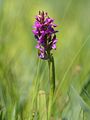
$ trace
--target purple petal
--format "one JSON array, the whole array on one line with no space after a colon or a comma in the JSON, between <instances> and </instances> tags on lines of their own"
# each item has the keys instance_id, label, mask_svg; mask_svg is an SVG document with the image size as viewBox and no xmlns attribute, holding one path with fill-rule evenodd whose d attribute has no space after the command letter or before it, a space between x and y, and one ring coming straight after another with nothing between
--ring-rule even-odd
<instances>
[{"instance_id":1,"label":"purple petal","mask_svg":"<svg viewBox=\"0 0 90 120\"><path fill-rule=\"evenodd\" d=\"M35 23L35 27L38 28L40 28L42 25L41 26L40 22L36 21Z\"/></svg>"},{"instance_id":2,"label":"purple petal","mask_svg":"<svg viewBox=\"0 0 90 120\"><path fill-rule=\"evenodd\" d=\"M53 44L52 47L52 49L56 49L56 44Z\"/></svg>"},{"instance_id":3,"label":"purple petal","mask_svg":"<svg viewBox=\"0 0 90 120\"><path fill-rule=\"evenodd\" d=\"M54 21L52 18L48 18L47 17L46 22L45 24L49 24Z\"/></svg>"},{"instance_id":4,"label":"purple petal","mask_svg":"<svg viewBox=\"0 0 90 120\"><path fill-rule=\"evenodd\" d=\"M57 27L57 25L56 24L52 24L53 27Z\"/></svg>"},{"instance_id":5,"label":"purple petal","mask_svg":"<svg viewBox=\"0 0 90 120\"><path fill-rule=\"evenodd\" d=\"M57 40L58 39L54 39L53 42L53 44L56 44Z\"/></svg>"},{"instance_id":6,"label":"purple petal","mask_svg":"<svg viewBox=\"0 0 90 120\"><path fill-rule=\"evenodd\" d=\"M31 31L35 34L33 35L38 35L38 31L37 30L33 30Z\"/></svg>"},{"instance_id":7,"label":"purple petal","mask_svg":"<svg viewBox=\"0 0 90 120\"><path fill-rule=\"evenodd\" d=\"M36 46L37 49L40 49L40 45L38 43Z\"/></svg>"},{"instance_id":8,"label":"purple petal","mask_svg":"<svg viewBox=\"0 0 90 120\"><path fill-rule=\"evenodd\" d=\"M38 54L41 59L44 59L44 53L42 52L39 54Z\"/></svg>"}]
</instances>

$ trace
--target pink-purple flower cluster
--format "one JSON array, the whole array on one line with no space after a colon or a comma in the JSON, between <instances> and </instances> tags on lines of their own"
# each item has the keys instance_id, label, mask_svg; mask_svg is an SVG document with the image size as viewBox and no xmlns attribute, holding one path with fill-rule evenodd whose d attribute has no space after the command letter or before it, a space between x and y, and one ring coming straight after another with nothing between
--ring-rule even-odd
<instances>
[{"instance_id":1,"label":"pink-purple flower cluster","mask_svg":"<svg viewBox=\"0 0 90 120\"><path fill-rule=\"evenodd\" d=\"M52 22L54 22L54 19L50 18L47 13L46 14L43 10L42 12L40 11L39 10L39 15L36 16L36 20L34 26L33 25L34 29L33 32L35 37L37 40L37 44L36 48L38 49L38 54L40 58L45 60L49 58L50 52L52 49L56 49L56 43L57 41L56 36L56 32L59 32L53 29L58 26Z\"/></svg>"}]
</instances>

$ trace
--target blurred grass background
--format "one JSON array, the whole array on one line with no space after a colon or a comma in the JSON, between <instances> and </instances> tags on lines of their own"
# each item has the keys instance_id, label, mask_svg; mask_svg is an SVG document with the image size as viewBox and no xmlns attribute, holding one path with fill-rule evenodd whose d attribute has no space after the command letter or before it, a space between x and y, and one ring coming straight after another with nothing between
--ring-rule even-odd
<instances>
[{"instance_id":1,"label":"blurred grass background","mask_svg":"<svg viewBox=\"0 0 90 120\"><path fill-rule=\"evenodd\" d=\"M56 88L55 99L56 103L55 116L55 120L90 120L90 0L47 0L49 1L41 0L25 0L27 1L21 0L0 0L0 120L32 120L32 112L35 112L35 116L37 116L35 110L36 112L36 103L35 99L39 89L45 90L48 96L49 85L48 78L48 70L47 72L48 67L47 62L38 59L37 54L37 50L35 47L36 41L32 33L32 27L34 23L35 17L39 10L47 11L50 17L55 18L55 22L58 26L59 34L58 32L57 39L58 37L57 49L58 50L54 51L56 72Z\"/></svg>"}]
</instances>

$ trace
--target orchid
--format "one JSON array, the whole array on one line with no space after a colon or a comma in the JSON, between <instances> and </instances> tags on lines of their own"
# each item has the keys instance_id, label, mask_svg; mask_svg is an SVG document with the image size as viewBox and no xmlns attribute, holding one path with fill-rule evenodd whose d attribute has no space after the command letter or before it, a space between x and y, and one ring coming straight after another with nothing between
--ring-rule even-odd
<instances>
[{"instance_id":1,"label":"orchid","mask_svg":"<svg viewBox=\"0 0 90 120\"><path fill-rule=\"evenodd\" d=\"M50 18L47 13L46 14L43 10L42 12L40 11L39 10L39 15L36 16L36 20L34 25L33 28L34 28L33 33L37 41L37 43L36 47L38 50L38 56L42 59L47 60L49 58L50 52L53 48L54 50L56 49L56 45L57 41L56 34L58 31L54 30L56 29L54 28L58 26L55 24L54 23L54 19Z\"/></svg>"}]
</instances>

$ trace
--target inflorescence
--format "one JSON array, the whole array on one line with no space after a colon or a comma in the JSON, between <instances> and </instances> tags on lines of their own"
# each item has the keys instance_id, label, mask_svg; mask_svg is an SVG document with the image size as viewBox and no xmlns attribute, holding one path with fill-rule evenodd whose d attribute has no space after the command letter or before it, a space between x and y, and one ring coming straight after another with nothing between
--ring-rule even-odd
<instances>
[{"instance_id":1,"label":"inflorescence","mask_svg":"<svg viewBox=\"0 0 90 120\"><path fill-rule=\"evenodd\" d=\"M47 13L46 14L43 10L42 12L40 11L39 10L39 15L36 16L36 20L34 25L33 28L34 28L33 32L35 37L37 41L37 43L36 47L38 50L38 56L42 59L47 60L49 58L50 52L53 48L55 51L56 47L56 41L57 43L56 33L59 32L55 30L55 26L56 28L57 26L58 25L54 24L54 19L50 18Z\"/></svg>"}]
</instances>

